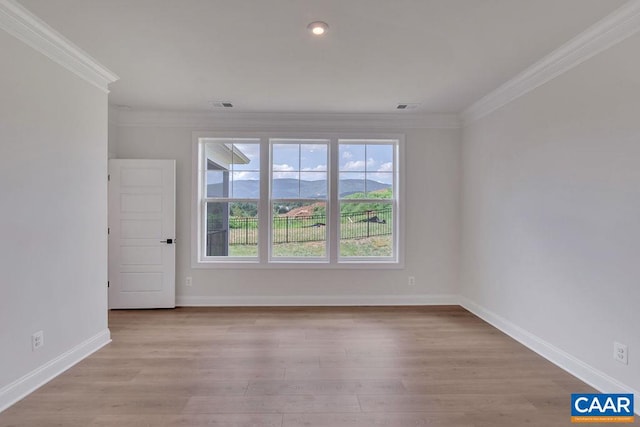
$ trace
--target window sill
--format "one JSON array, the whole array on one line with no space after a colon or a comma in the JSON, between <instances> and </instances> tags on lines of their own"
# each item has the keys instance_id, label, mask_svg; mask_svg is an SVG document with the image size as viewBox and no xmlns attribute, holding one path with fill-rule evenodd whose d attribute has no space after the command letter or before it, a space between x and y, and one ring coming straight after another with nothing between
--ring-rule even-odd
<instances>
[{"instance_id":1,"label":"window sill","mask_svg":"<svg viewBox=\"0 0 640 427\"><path fill-rule=\"evenodd\" d=\"M404 268L404 263L396 261L345 261L337 263L322 262L288 261L260 262L256 260L238 261L233 261L205 261L193 262L191 267L195 269L235 269L239 270L250 269L278 270L285 269L344 270L375 270L379 269L386 270L396 270Z\"/></svg>"}]
</instances>

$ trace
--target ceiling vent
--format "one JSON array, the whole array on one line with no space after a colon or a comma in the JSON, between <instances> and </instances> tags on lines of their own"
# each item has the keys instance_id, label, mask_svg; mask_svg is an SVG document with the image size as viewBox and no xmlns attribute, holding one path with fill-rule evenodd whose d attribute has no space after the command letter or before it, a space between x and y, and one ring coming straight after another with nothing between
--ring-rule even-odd
<instances>
[{"instance_id":1,"label":"ceiling vent","mask_svg":"<svg viewBox=\"0 0 640 427\"><path fill-rule=\"evenodd\" d=\"M419 103L399 103L396 108L396 109L401 110L413 110L417 109L420 105Z\"/></svg>"},{"instance_id":2,"label":"ceiling vent","mask_svg":"<svg viewBox=\"0 0 640 427\"><path fill-rule=\"evenodd\" d=\"M216 108L233 108L233 104L231 102L227 101L212 101L211 104Z\"/></svg>"}]
</instances>

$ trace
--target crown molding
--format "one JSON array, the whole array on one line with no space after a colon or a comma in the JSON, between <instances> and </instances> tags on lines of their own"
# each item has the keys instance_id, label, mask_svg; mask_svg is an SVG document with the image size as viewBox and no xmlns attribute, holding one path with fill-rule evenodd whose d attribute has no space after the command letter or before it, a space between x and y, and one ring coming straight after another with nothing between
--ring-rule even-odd
<instances>
[{"instance_id":1,"label":"crown molding","mask_svg":"<svg viewBox=\"0 0 640 427\"><path fill-rule=\"evenodd\" d=\"M461 113L463 127L487 115L571 69L592 57L629 37L640 30L640 0L631 0L589 28L505 83L470 106Z\"/></svg>"},{"instance_id":2,"label":"crown molding","mask_svg":"<svg viewBox=\"0 0 640 427\"><path fill-rule=\"evenodd\" d=\"M462 126L457 114L405 114L309 113L226 113L199 111L161 111L124 109L112 108L114 119L118 126L131 127L182 127L194 130L215 128L219 129L268 130L285 128L292 129L319 130L342 130L347 129L392 130L437 128L442 129L456 129Z\"/></svg>"},{"instance_id":3,"label":"crown molding","mask_svg":"<svg viewBox=\"0 0 640 427\"><path fill-rule=\"evenodd\" d=\"M7 32L98 88L108 94L108 84L120 79L117 75L108 70L87 54L21 5L15 0L0 0L0 28Z\"/></svg>"}]
</instances>

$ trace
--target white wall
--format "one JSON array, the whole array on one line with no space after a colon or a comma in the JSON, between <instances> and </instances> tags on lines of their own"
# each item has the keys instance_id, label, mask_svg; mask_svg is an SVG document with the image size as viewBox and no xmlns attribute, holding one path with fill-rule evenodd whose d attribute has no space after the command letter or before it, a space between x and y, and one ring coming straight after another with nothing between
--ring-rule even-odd
<instances>
[{"instance_id":1,"label":"white wall","mask_svg":"<svg viewBox=\"0 0 640 427\"><path fill-rule=\"evenodd\" d=\"M117 153L118 158L163 158L177 159L177 304L227 304L352 303L450 303L456 300L450 297L457 292L459 242L458 228L460 130L456 129L427 129L406 131L406 157L407 189L406 193L407 231L405 269L373 270L342 270L298 269L294 270L240 269L192 269L190 260L191 182L192 130L202 130L191 127L143 126L118 126ZM193 276L193 287L187 288L183 285L186 276ZM416 286L409 287L406 280L409 275L416 276Z\"/></svg>"},{"instance_id":2,"label":"white wall","mask_svg":"<svg viewBox=\"0 0 640 427\"><path fill-rule=\"evenodd\" d=\"M108 341L106 284L107 268L106 212L107 206L106 160L107 156L107 95L8 34L0 30L0 50L3 59L0 77L0 227L0 393L0 410L84 354L89 347ZM44 347L34 353L31 348L31 333L44 330Z\"/></svg>"},{"instance_id":3,"label":"white wall","mask_svg":"<svg viewBox=\"0 0 640 427\"><path fill-rule=\"evenodd\" d=\"M461 294L488 317L525 336L528 332L548 354L580 370L580 361L590 365L578 373L589 381L610 387L617 382L640 391L640 86L640 36L635 35L465 128L463 132L462 167L463 174ZM625 366L613 360L613 340L629 345L629 365Z\"/></svg>"},{"instance_id":4,"label":"white wall","mask_svg":"<svg viewBox=\"0 0 640 427\"><path fill-rule=\"evenodd\" d=\"M113 116L117 115L117 111L113 107L109 106L108 136L108 158L115 158L117 150L117 125Z\"/></svg>"}]
</instances>

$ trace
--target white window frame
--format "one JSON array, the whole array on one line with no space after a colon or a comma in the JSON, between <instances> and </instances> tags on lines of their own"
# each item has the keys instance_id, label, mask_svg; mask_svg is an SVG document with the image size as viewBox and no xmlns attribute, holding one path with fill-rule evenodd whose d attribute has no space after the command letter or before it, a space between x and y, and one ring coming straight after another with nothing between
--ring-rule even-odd
<instances>
[{"instance_id":1,"label":"white window frame","mask_svg":"<svg viewBox=\"0 0 640 427\"><path fill-rule=\"evenodd\" d=\"M330 212L332 192L330 182L331 177L330 164L330 158L332 147L332 141L328 138L309 138L305 137L285 138L268 137L269 160L268 164L269 174L269 192L267 202L269 206L269 225L273 224L274 214L272 207L273 201L292 202L296 202L304 200L311 202L321 200L326 202L326 216L327 220L325 231L326 241L325 245L326 255L321 257L276 257L273 253L273 227L269 227L268 262L270 264L325 264L330 262L331 246L330 230L333 228ZM272 140L278 141L274 144L283 144L302 145L315 143L327 145L327 169L326 173L327 183L327 193L328 197L324 199L298 198L274 198L272 193L273 165L273 144Z\"/></svg>"},{"instance_id":2,"label":"white window frame","mask_svg":"<svg viewBox=\"0 0 640 427\"><path fill-rule=\"evenodd\" d=\"M262 200L261 198L257 199L226 197L208 197L203 195L203 190L206 186L206 180L207 164L205 154L205 144L200 142L197 146L197 158L198 200L197 204L198 216L198 245L197 249L199 256L199 261L205 263L231 262L240 263L254 263L258 261L260 257L259 253L256 257L210 256L206 256L206 242L204 238L204 234L201 230L206 229L206 207L207 203L227 203L242 202L257 203L258 207L258 212L261 213L260 207ZM242 142L248 140L252 140L252 144L260 144L262 149L262 139L253 137L242 138L230 137L216 137L219 141L226 140L230 143ZM259 214L258 219L258 231L262 225ZM262 171L260 171L260 182L262 182ZM259 234L258 239L261 239Z\"/></svg>"},{"instance_id":3,"label":"white window frame","mask_svg":"<svg viewBox=\"0 0 640 427\"><path fill-rule=\"evenodd\" d=\"M354 256L348 257L344 256L340 257L339 251L340 239L338 239L338 262L343 263L393 262L396 262L399 242L396 235L398 221L399 201L400 198L398 194L399 181L398 177L399 173L399 158L400 146L398 138L391 139L379 138L338 138L336 149L339 153L339 148L340 144L351 145L378 145L394 143L393 161L394 169L392 176L392 187L394 195L393 199L377 199L373 198L353 199L340 198L339 191L335 192L335 198L337 207L336 212L338 219L336 223L339 229L341 214L341 204L345 199L347 203L379 203L381 202L390 203L392 207L392 212L394 247L396 249L391 257L358 257ZM339 180L341 170L337 169L336 174ZM365 173L365 182L368 179ZM338 160L334 165L339 165Z\"/></svg>"},{"instance_id":4,"label":"white window frame","mask_svg":"<svg viewBox=\"0 0 640 427\"><path fill-rule=\"evenodd\" d=\"M298 268L313 269L404 269L405 245L405 138L403 134L352 132L313 133L309 132L240 132L196 131L192 133L192 189L191 212L191 268L219 268L236 269L257 268L294 269ZM328 184L327 215L327 258L272 258L271 253L271 223L272 219L271 198L271 139L298 139L304 144L304 140L325 139L329 140ZM258 202L258 257L203 257L204 235L201 231L204 223L201 194L204 186L202 153L203 145L200 140L204 138L235 139L259 139L261 144L260 155L260 191L261 197ZM397 143L394 155L396 171L393 182L394 195L393 202L393 243L395 250L394 257L352 257L340 259L338 255L340 242L339 237L340 199L338 193L339 167L339 140L360 141L372 141L385 140ZM368 198L358 201L369 202Z\"/></svg>"}]
</instances>

